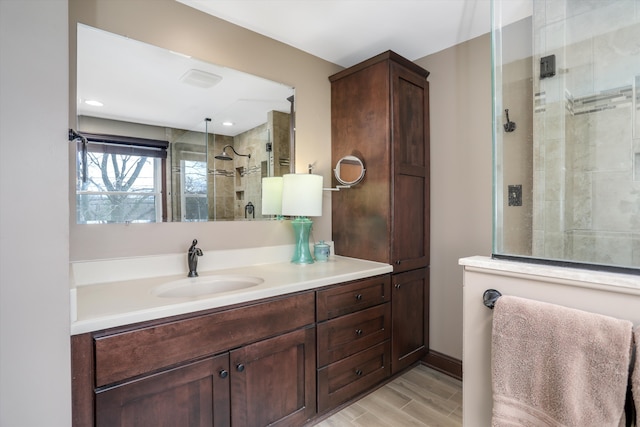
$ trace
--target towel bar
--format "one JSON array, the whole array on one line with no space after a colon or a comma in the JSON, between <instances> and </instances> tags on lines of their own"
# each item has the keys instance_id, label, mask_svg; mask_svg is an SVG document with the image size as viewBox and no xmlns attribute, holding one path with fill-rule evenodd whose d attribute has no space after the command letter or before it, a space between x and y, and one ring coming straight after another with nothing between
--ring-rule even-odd
<instances>
[{"instance_id":1,"label":"towel bar","mask_svg":"<svg viewBox=\"0 0 640 427\"><path fill-rule=\"evenodd\" d=\"M493 309L498 298L502 296L502 294L498 291L494 289L486 289L483 295L483 301L484 305L490 309Z\"/></svg>"}]
</instances>

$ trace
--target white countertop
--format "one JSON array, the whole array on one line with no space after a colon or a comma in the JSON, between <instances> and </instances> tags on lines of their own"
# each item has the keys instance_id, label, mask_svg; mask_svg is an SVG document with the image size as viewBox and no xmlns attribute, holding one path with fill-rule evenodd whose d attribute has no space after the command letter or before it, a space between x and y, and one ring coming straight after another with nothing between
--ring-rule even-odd
<instances>
[{"instance_id":1,"label":"white countertop","mask_svg":"<svg viewBox=\"0 0 640 427\"><path fill-rule=\"evenodd\" d=\"M299 265L288 262L275 262L249 266L236 266L232 268L199 271L199 275L204 278L208 275L231 275L254 276L264 279L264 283L245 289L195 297L166 298L153 295L152 291L156 286L172 281L185 278L186 274L179 274L146 278L138 278L91 284L85 283L72 286L72 313L71 334L73 335L149 320L214 308L297 292L338 283L365 278L392 272L392 266L387 264L338 256L331 256L328 262L318 262L307 265Z\"/></svg>"},{"instance_id":2,"label":"white countertop","mask_svg":"<svg viewBox=\"0 0 640 427\"><path fill-rule=\"evenodd\" d=\"M494 259L489 257L479 256L474 256L460 259L458 263L468 270L480 271L489 269L495 274L507 275L517 277L522 275L535 276L540 280L566 283L570 285L600 289L609 288L618 292L627 293L636 295L640 294L640 276L636 275L586 269L550 265L539 263L531 263L513 260Z\"/></svg>"}]
</instances>

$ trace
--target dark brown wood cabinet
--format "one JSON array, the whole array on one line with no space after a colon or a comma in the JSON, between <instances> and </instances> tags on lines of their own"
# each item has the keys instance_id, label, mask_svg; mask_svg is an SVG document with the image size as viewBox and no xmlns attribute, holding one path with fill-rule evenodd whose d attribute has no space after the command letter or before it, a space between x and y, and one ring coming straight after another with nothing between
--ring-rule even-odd
<instances>
[{"instance_id":1,"label":"dark brown wood cabinet","mask_svg":"<svg viewBox=\"0 0 640 427\"><path fill-rule=\"evenodd\" d=\"M274 426L289 426L294 427L302 425L316 414L315 398L316 394L315 367L315 328L307 327L231 351L231 405L232 423L233 427Z\"/></svg>"},{"instance_id":2,"label":"dark brown wood cabinet","mask_svg":"<svg viewBox=\"0 0 640 427\"><path fill-rule=\"evenodd\" d=\"M393 305L392 334L393 338L392 349L393 373L398 372L410 366L421 359L425 354L428 344L428 315L429 299L428 270L423 268L392 275L392 297Z\"/></svg>"},{"instance_id":3,"label":"dark brown wood cabinet","mask_svg":"<svg viewBox=\"0 0 640 427\"><path fill-rule=\"evenodd\" d=\"M393 264L394 284L401 284L404 280L399 274L413 271L424 278L394 290L391 298L393 323L392 330L392 373L397 372L425 355L428 348L428 298L429 234L429 85L427 79L429 72L393 52L388 51L331 76L332 144L332 165L346 155L354 155L362 160L366 169L365 180L348 190L332 192L332 227L336 254Z\"/></svg>"},{"instance_id":4,"label":"dark brown wood cabinet","mask_svg":"<svg viewBox=\"0 0 640 427\"><path fill-rule=\"evenodd\" d=\"M300 426L316 415L316 363L315 292L308 292L239 307L207 313L200 313L79 335L72 338L74 427L105 426L182 426L186 427L215 426Z\"/></svg>"},{"instance_id":5,"label":"dark brown wood cabinet","mask_svg":"<svg viewBox=\"0 0 640 427\"><path fill-rule=\"evenodd\" d=\"M364 392L390 376L390 361L391 311L390 302L391 290L389 274L369 279L361 280L322 290L317 292L317 323L318 397L318 409L320 413L330 410Z\"/></svg>"},{"instance_id":6,"label":"dark brown wood cabinet","mask_svg":"<svg viewBox=\"0 0 640 427\"><path fill-rule=\"evenodd\" d=\"M96 391L96 427L132 426L141 427L176 426L192 426L196 427L229 426L231 418L229 386L229 358L227 354L206 359L101 390Z\"/></svg>"}]
</instances>

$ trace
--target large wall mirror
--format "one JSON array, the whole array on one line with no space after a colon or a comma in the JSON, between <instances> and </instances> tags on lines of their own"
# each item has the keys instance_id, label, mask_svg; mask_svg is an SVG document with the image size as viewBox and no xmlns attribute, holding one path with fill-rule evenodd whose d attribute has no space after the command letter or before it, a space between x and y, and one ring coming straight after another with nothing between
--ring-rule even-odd
<instances>
[{"instance_id":1,"label":"large wall mirror","mask_svg":"<svg viewBox=\"0 0 640 427\"><path fill-rule=\"evenodd\" d=\"M219 221L271 219L261 214L261 183L263 178L295 171L294 89L290 86L210 63L91 27L79 23L77 30L77 126L74 137L77 145L76 180L76 216L78 224L128 223L174 221Z\"/></svg>"},{"instance_id":2,"label":"large wall mirror","mask_svg":"<svg viewBox=\"0 0 640 427\"><path fill-rule=\"evenodd\" d=\"M494 109L495 214L494 233L494 255L521 258L538 262L629 272L640 274L640 65L640 18L633 2L585 2L574 0L531 0L533 17L503 27L499 19L501 7L509 7L507 0L494 0Z\"/></svg>"}]
</instances>

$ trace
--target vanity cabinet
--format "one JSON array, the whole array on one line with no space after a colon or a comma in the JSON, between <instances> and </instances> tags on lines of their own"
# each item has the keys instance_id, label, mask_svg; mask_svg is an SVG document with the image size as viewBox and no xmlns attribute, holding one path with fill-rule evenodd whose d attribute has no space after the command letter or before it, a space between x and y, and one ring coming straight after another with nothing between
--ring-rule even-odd
<instances>
[{"instance_id":1,"label":"vanity cabinet","mask_svg":"<svg viewBox=\"0 0 640 427\"><path fill-rule=\"evenodd\" d=\"M393 264L392 323L392 373L398 372L425 355L428 349L429 243L429 85L427 79L429 72L392 51L388 51L331 76L332 165L344 156L353 155L362 160L366 169L364 180L349 189L332 193L332 222L335 254Z\"/></svg>"},{"instance_id":2,"label":"vanity cabinet","mask_svg":"<svg viewBox=\"0 0 640 427\"><path fill-rule=\"evenodd\" d=\"M369 389L389 377L390 367L391 305L390 307L391 285L389 276L385 275L324 289L317 292L317 311L318 411L321 413L332 409Z\"/></svg>"},{"instance_id":3,"label":"vanity cabinet","mask_svg":"<svg viewBox=\"0 0 640 427\"><path fill-rule=\"evenodd\" d=\"M229 355L225 354L192 363L96 392L96 427L129 426L195 426L199 427L224 426L230 425Z\"/></svg>"},{"instance_id":4,"label":"vanity cabinet","mask_svg":"<svg viewBox=\"0 0 640 427\"><path fill-rule=\"evenodd\" d=\"M94 410L96 426L157 426L161 425L200 426L261 426L265 425L298 426L312 418L316 412L316 376L315 295L314 291L221 311L196 314L74 336L72 340L73 370L74 427L94 425Z\"/></svg>"},{"instance_id":5,"label":"vanity cabinet","mask_svg":"<svg viewBox=\"0 0 640 427\"><path fill-rule=\"evenodd\" d=\"M428 317L429 297L428 270L423 268L392 275L392 298L393 303L392 326L392 364L394 373L402 370L419 361L425 354L428 349Z\"/></svg>"}]
</instances>

